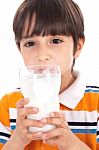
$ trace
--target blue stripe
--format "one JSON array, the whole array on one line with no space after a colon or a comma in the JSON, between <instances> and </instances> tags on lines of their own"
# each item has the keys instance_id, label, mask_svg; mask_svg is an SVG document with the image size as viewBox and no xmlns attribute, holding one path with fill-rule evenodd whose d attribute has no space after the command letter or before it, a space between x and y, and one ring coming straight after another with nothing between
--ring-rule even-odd
<instances>
[{"instance_id":1,"label":"blue stripe","mask_svg":"<svg viewBox=\"0 0 99 150\"><path fill-rule=\"evenodd\" d=\"M84 93L91 92L99 93L99 90L88 89L84 91L86 92Z\"/></svg>"},{"instance_id":2,"label":"blue stripe","mask_svg":"<svg viewBox=\"0 0 99 150\"><path fill-rule=\"evenodd\" d=\"M97 143L99 143L99 138L97 138Z\"/></svg>"},{"instance_id":3,"label":"blue stripe","mask_svg":"<svg viewBox=\"0 0 99 150\"><path fill-rule=\"evenodd\" d=\"M11 128L11 130L15 130L16 126L14 125L12 125Z\"/></svg>"},{"instance_id":4,"label":"blue stripe","mask_svg":"<svg viewBox=\"0 0 99 150\"><path fill-rule=\"evenodd\" d=\"M7 141L8 140L0 139L0 143L5 144Z\"/></svg>"},{"instance_id":5,"label":"blue stripe","mask_svg":"<svg viewBox=\"0 0 99 150\"><path fill-rule=\"evenodd\" d=\"M96 129L71 129L73 133L79 133L92 134L96 134Z\"/></svg>"}]
</instances>

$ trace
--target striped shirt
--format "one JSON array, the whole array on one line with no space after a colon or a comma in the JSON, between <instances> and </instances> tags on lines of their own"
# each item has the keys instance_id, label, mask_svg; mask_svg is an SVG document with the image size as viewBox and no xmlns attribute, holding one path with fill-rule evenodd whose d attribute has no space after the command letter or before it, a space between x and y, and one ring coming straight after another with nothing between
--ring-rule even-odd
<instances>
[{"instance_id":1,"label":"striped shirt","mask_svg":"<svg viewBox=\"0 0 99 150\"><path fill-rule=\"evenodd\" d=\"M85 143L93 150L99 150L99 87L93 86L86 86L86 85L80 73L76 72L75 71L75 75L77 78L71 86L62 93L59 95L60 103L60 108L61 110L64 114L70 128L75 135ZM0 149L2 149L3 145L7 142L11 135L13 131L16 127L16 119L17 115L16 104L17 101L23 98L23 97L20 91L15 91L17 92L10 93L6 95L1 99L0 104ZM56 147L52 147L46 144L42 143L42 141L33 141L28 145L26 146L25 150L32 150L30 149L37 150L58 150L58 148Z\"/></svg>"}]
</instances>

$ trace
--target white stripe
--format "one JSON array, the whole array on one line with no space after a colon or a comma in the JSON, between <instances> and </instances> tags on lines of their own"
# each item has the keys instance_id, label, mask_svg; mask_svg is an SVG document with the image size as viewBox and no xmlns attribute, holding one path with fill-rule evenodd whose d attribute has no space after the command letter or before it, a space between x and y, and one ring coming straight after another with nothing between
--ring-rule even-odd
<instances>
[{"instance_id":1,"label":"white stripe","mask_svg":"<svg viewBox=\"0 0 99 150\"><path fill-rule=\"evenodd\" d=\"M1 132L11 135L10 128L5 126L0 122L0 132ZM5 136L0 135L0 139L8 140L9 138Z\"/></svg>"},{"instance_id":2,"label":"white stripe","mask_svg":"<svg viewBox=\"0 0 99 150\"><path fill-rule=\"evenodd\" d=\"M64 113L62 114L64 114L67 121L70 122L97 122L97 119L99 115L99 113L96 112L98 111L87 112L89 111L70 111L62 110L60 111ZM10 119L16 119L17 117L17 109L15 108L11 108L9 109L10 113Z\"/></svg>"},{"instance_id":3,"label":"white stripe","mask_svg":"<svg viewBox=\"0 0 99 150\"><path fill-rule=\"evenodd\" d=\"M62 111L65 116L66 121L69 122L97 122L97 116L98 118L97 113L96 111L89 112L87 111L70 111L62 110ZM16 119L17 115L17 111L16 108L10 108L10 118L12 119ZM75 129L83 129L86 128L83 126L73 126L74 130ZM13 122L12 122L9 124L12 126L17 124ZM91 130L92 129L95 129L95 126L91 126ZM99 130L99 125L98 127L98 132ZM86 127L87 128L90 129L90 127ZM71 129L72 127L72 126L70 127Z\"/></svg>"},{"instance_id":4,"label":"white stripe","mask_svg":"<svg viewBox=\"0 0 99 150\"><path fill-rule=\"evenodd\" d=\"M65 116L66 121L69 122L97 122L97 111L87 112L89 111L70 111L62 110L62 111Z\"/></svg>"},{"instance_id":5,"label":"white stripe","mask_svg":"<svg viewBox=\"0 0 99 150\"><path fill-rule=\"evenodd\" d=\"M10 115L10 119L16 119L17 117L17 109L15 108L11 108L9 109Z\"/></svg>"},{"instance_id":6,"label":"white stripe","mask_svg":"<svg viewBox=\"0 0 99 150\"><path fill-rule=\"evenodd\" d=\"M99 136L99 134L97 137L98 140Z\"/></svg>"},{"instance_id":7,"label":"white stripe","mask_svg":"<svg viewBox=\"0 0 99 150\"><path fill-rule=\"evenodd\" d=\"M10 126L16 126L16 122L14 123L13 124L11 121Z\"/></svg>"},{"instance_id":8,"label":"white stripe","mask_svg":"<svg viewBox=\"0 0 99 150\"><path fill-rule=\"evenodd\" d=\"M98 119L97 127L97 131L99 131L99 121Z\"/></svg>"},{"instance_id":9,"label":"white stripe","mask_svg":"<svg viewBox=\"0 0 99 150\"><path fill-rule=\"evenodd\" d=\"M2 136L0 134L0 139L6 140L10 139L8 137Z\"/></svg>"},{"instance_id":10,"label":"white stripe","mask_svg":"<svg viewBox=\"0 0 99 150\"><path fill-rule=\"evenodd\" d=\"M99 88L93 88L89 87L84 90L99 90Z\"/></svg>"},{"instance_id":11,"label":"white stripe","mask_svg":"<svg viewBox=\"0 0 99 150\"><path fill-rule=\"evenodd\" d=\"M96 129L98 127L94 126L69 126L70 129Z\"/></svg>"},{"instance_id":12,"label":"white stripe","mask_svg":"<svg viewBox=\"0 0 99 150\"><path fill-rule=\"evenodd\" d=\"M4 126L0 121L0 132L7 133L7 134L11 134L10 129L11 128Z\"/></svg>"},{"instance_id":13,"label":"white stripe","mask_svg":"<svg viewBox=\"0 0 99 150\"><path fill-rule=\"evenodd\" d=\"M98 119L99 117L99 112L98 114Z\"/></svg>"}]
</instances>

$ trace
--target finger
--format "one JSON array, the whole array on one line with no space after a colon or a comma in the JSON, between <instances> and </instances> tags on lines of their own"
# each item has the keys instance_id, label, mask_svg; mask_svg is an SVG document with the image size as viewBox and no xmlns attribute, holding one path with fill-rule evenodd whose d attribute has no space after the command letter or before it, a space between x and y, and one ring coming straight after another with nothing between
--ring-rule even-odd
<instances>
[{"instance_id":1,"label":"finger","mask_svg":"<svg viewBox=\"0 0 99 150\"><path fill-rule=\"evenodd\" d=\"M42 133L43 132L36 132L34 133L28 133L26 136L27 139L30 140L37 140L41 139Z\"/></svg>"},{"instance_id":2,"label":"finger","mask_svg":"<svg viewBox=\"0 0 99 150\"><path fill-rule=\"evenodd\" d=\"M59 143L59 139L58 141L52 138L53 139L43 140L44 145L45 144L48 144L53 146L58 144L56 143Z\"/></svg>"},{"instance_id":3,"label":"finger","mask_svg":"<svg viewBox=\"0 0 99 150\"><path fill-rule=\"evenodd\" d=\"M43 132L38 131L40 132L33 132L33 133L28 131L26 128L22 130L21 134L25 137L27 138L25 139L30 141L33 140L41 139L42 133Z\"/></svg>"},{"instance_id":4,"label":"finger","mask_svg":"<svg viewBox=\"0 0 99 150\"><path fill-rule=\"evenodd\" d=\"M60 128L56 128L56 129L43 133L42 138L42 140L46 140L54 138L57 139L57 136L59 138L63 137L64 134L66 134L66 129Z\"/></svg>"},{"instance_id":5,"label":"finger","mask_svg":"<svg viewBox=\"0 0 99 150\"><path fill-rule=\"evenodd\" d=\"M25 108L20 108L19 111L18 111L21 116L24 115L34 114L38 113L39 109L35 107L23 107Z\"/></svg>"},{"instance_id":6,"label":"finger","mask_svg":"<svg viewBox=\"0 0 99 150\"><path fill-rule=\"evenodd\" d=\"M23 108L25 104L26 104L30 101L28 100L30 99L24 98L20 100L16 103L16 108L19 109L19 108Z\"/></svg>"},{"instance_id":7,"label":"finger","mask_svg":"<svg viewBox=\"0 0 99 150\"><path fill-rule=\"evenodd\" d=\"M61 112L52 112L48 115L51 117L64 118L64 114Z\"/></svg>"},{"instance_id":8,"label":"finger","mask_svg":"<svg viewBox=\"0 0 99 150\"><path fill-rule=\"evenodd\" d=\"M58 127L63 128L67 128L68 126L68 125L65 119L63 114L62 113L54 112L54 114L53 112L51 116L53 117L43 118L41 121L45 124L49 124L56 125Z\"/></svg>"},{"instance_id":9,"label":"finger","mask_svg":"<svg viewBox=\"0 0 99 150\"><path fill-rule=\"evenodd\" d=\"M64 118L54 118L48 117L50 118L44 118L41 120L43 124L48 124L55 125L55 126L63 128L66 127L66 124L64 120L62 119Z\"/></svg>"},{"instance_id":10,"label":"finger","mask_svg":"<svg viewBox=\"0 0 99 150\"><path fill-rule=\"evenodd\" d=\"M30 120L26 119L23 121L23 125L26 127L31 127L29 126L33 127L31 126L36 127L43 127L44 126L41 121L37 120Z\"/></svg>"},{"instance_id":11,"label":"finger","mask_svg":"<svg viewBox=\"0 0 99 150\"><path fill-rule=\"evenodd\" d=\"M38 108L34 107L24 107L26 108L22 108L18 109L17 114L20 118L20 119L24 120L22 119L28 118L26 117L30 114L34 114L38 113L39 109L38 111Z\"/></svg>"}]
</instances>

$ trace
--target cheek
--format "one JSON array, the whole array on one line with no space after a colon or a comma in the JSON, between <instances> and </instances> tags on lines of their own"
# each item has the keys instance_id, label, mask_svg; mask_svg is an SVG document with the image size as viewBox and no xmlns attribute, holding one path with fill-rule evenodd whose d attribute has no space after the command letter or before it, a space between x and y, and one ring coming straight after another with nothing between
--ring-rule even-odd
<instances>
[{"instance_id":1,"label":"cheek","mask_svg":"<svg viewBox=\"0 0 99 150\"><path fill-rule=\"evenodd\" d=\"M21 51L21 54L23 58L25 65L30 65L32 61L33 57L32 57L31 53L28 53L24 51Z\"/></svg>"},{"instance_id":2,"label":"cheek","mask_svg":"<svg viewBox=\"0 0 99 150\"><path fill-rule=\"evenodd\" d=\"M61 73L64 74L66 72L70 71L72 67L73 61L73 56L72 55L64 56L66 55L62 56L64 57L60 56L59 65L60 63ZM62 59L61 60L61 58L62 58Z\"/></svg>"}]
</instances>

